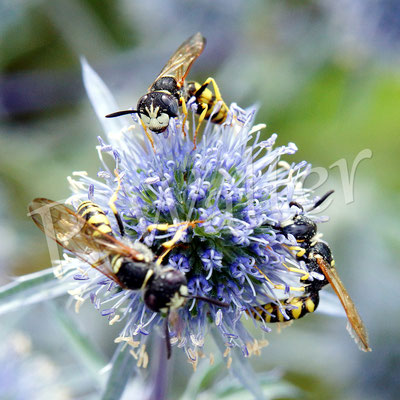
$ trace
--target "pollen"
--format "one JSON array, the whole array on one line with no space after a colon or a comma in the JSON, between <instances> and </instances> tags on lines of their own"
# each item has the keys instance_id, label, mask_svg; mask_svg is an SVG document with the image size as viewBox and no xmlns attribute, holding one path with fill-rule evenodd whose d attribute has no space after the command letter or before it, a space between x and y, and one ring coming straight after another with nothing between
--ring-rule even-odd
<instances>
[{"instance_id":1,"label":"pollen","mask_svg":"<svg viewBox=\"0 0 400 400\"><path fill-rule=\"evenodd\" d=\"M81 305L84 303L85 299L81 297L77 296L75 296L76 303L75 304L75 312L78 313L79 313Z\"/></svg>"},{"instance_id":2,"label":"pollen","mask_svg":"<svg viewBox=\"0 0 400 400\"><path fill-rule=\"evenodd\" d=\"M137 365L140 369L141 367L145 369L146 369L148 365L149 359L148 354L146 351L146 346L147 345L143 344L140 349L138 355L138 360Z\"/></svg>"},{"instance_id":3,"label":"pollen","mask_svg":"<svg viewBox=\"0 0 400 400\"><path fill-rule=\"evenodd\" d=\"M261 350L265 347L269 345L269 343L268 341L264 339L259 341L259 340L256 339L252 342L248 342L246 345L247 348L249 352L249 356L254 355L260 356L261 354Z\"/></svg>"},{"instance_id":4,"label":"pollen","mask_svg":"<svg viewBox=\"0 0 400 400\"><path fill-rule=\"evenodd\" d=\"M82 293L83 291L81 287L77 287L77 288L69 290L68 289L68 294L69 294L74 297L76 296L79 297Z\"/></svg>"},{"instance_id":5,"label":"pollen","mask_svg":"<svg viewBox=\"0 0 400 400\"><path fill-rule=\"evenodd\" d=\"M231 350L231 348L229 347L227 347L224 352L223 355L224 359L225 358L230 354Z\"/></svg>"},{"instance_id":6,"label":"pollen","mask_svg":"<svg viewBox=\"0 0 400 400\"><path fill-rule=\"evenodd\" d=\"M203 347L204 343L204 338L198 339L192 334L190 337L191 340L194 345L199 347Z\"/></svg>"},{"instance_id":7,"label":"pollen","mask_svg":"<svg viewBox=\"0 0 400 400\"><path fill-rule=\"evenodd\" d=\"M130 337L120 337L122 336L118 337L113 341L116 343L126 342L128 345L134 348L135 348L139 347L140 343L139 341L135 341Z\"/></svg>"},{"instance_id":8,"label":"pollen","mask_svg":"<svg viewBox=\"0 0 400 400\"><path fill-rule=\"evenodd\" d=\"M209 356L209 363L210 365L214 365L215 359L215 357L213 353L210 353Z\"/></svg>"},{"instance_id":9,"label":"pollen","mask_svg":"<svg viewBox=\"0 0 400 400\"><path fill-rule=\"evenodd\" d=\"M120 320L120 315L116 314L109 322L109 325L112 325L116 322Z\"/></svg>"}]
</instances>

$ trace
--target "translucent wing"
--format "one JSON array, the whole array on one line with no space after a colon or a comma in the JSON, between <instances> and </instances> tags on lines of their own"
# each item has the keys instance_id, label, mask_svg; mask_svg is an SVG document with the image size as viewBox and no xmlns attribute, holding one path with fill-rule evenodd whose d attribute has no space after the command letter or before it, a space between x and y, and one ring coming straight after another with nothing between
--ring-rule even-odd
<instances>
[{"instance_id":1,"label":"translucent wing","mask_svg":"<svg viewBox=\"0 0 400 400\"><path fill-rule=\"evenodd\" d=\"M49 237L84 261L120 285L124 287L112 271L109 261L109 257L117 254L137 260L141 260L142 257L140 253L126 245L109 235L105 234L89 223L86 220L64 205L44 198L36 198L29 205L29 214L37 226Z\"/></svg>"},{"instance_id":2,"label":"translucent wing","mask_svg":"<svg viewBox=\"0 0 400 400\"><path fill-rule=\"evenodd\" d=\"M179 87L181 87L193 63L203 51L206 41L204 37L200 33L196 33L185 41L181 45L171 57L166 64L154 82L165 76L171 76L175 78ZM150 91L151 85L149 89Z\"/></svg>"},{"instance_id":3,"label":"translucent wing","mask_svg":"<svg viewBox=\"0 0 400 400\"><path fill-rule=\"evenodd\" d=\"M362 351L371 351L368 342L368 337L366 329L360 316L351 298L340 279L335 268L331 266L321 258L317 258L318 265L333 288L343 306L347 316L349 323L347 328L349 332Z\"/></svg>"}]
</instances>

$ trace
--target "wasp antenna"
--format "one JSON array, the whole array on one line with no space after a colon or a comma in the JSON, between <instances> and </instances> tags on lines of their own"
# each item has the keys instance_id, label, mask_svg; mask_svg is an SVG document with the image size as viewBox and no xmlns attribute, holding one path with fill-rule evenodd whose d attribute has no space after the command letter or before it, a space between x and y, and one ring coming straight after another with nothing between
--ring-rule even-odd
<instances>
[{"instance_id":1,"label":"wasp antenna","mask_svg":"<svg viewBox=\"0 0 400 400\"><path fill-rule=\"evenodd\" d=\"M320 206L330 195L334 193L334 190L330 190L311 206L307 211L308 212L313 210ZM291 201L289 204L290 207L295 206L301 210L303 213L304 211L304 207L300 204L294 201Z\"/></svg>"},{"instance_id":2,"label":"wasp antenna","mask_svg":"<svg viewBox=\"0 0 400 400\"><path fill-rule=\"evenodd\" d=\"M302 205L294 201L292 201L289 203L289 207L295 206L301 210L302 211L304 211L304 209Z\"/></svg>"},{"instance_id":3,"label":"wasp antenna","mask_svg":"<svg viewBox=\"0 0 400 400\"><path fill-rule=\"evenodd\" d=\"M112 118L135 113L139 114L140 113L136 110L122 110L112 113L108 114L104 117L108 118Z\"/></svg>"},{"instance_id":4,"label":"wasp antenna","mask_svg":"<svg viewBox=\"0 0 400 400\"><path fill-rule=\"evenodd\" d=\"M169 319L169 310L165 318L164 325L164 329L166 344L167 355L167 359L170 359L172 351L171 346L170 338L168 321Z\"/></svg>"},{"instance_id":5,"label":"wasp antenna","mask_svg":"<svg viewBox=\"0 0 400 400\"><path fill-rule=\"evenodd\" d=\"M194 299L207 302L211 304L213 304L220 307L228 308L229 306L229 304L221 301L206 297L200 296L194 295L196 296L183 296L190 299Z\"/></svg>"},{"instance_id":6,"label":"wasp antenna","mask_svg":"<svg viewBox=\"0 0 400 400\"><path fill-rule=\"evenodd\" d=\"M309 211L310 211L317 208L318 207L332 194L334 193L334 190L330 190L317 201L312 207Z\"/></svg>"}]
</instances>

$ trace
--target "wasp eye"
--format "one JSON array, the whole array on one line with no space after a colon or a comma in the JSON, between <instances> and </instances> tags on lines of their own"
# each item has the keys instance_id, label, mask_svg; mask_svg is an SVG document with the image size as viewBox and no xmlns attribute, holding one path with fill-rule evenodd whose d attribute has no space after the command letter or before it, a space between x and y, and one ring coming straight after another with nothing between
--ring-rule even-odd
<instances>
[{"instance_id":1,"label":"wasp eye","mask_svg":"<svg viewBox=\"0 0 400 400\"><path fill-rule=\"evenodd\" d=\"M164 104L163 111L167 113L170 117L177 117L178 115L178 104L176 100L173 96L165 94L163 94L161 98L161 100Z\"/></svg>"},{"instance_id":2,"label":"wasp eye","mask_svg":"<svg viewBox=\"0 0 400 400\"><path fill-rule=\"evenodd\" d=\"M150 104L149 98L146 94L139 99L137 104L137 108L139 115L144 115L148 117L149 117L148 110L147 112L146 106L147 108Z\"/></svg>"}]
</instances>

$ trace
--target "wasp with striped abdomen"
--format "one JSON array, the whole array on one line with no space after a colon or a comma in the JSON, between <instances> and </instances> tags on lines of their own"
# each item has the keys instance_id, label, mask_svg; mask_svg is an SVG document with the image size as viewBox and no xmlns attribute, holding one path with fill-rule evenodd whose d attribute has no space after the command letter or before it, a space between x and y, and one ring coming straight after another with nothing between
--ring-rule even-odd
<instances>
[{"instance_id":1,"label":"wasp with striped abdomen","mask_svg":"<svg viewBox=\"0 0 400 400\"><path fill-rule=\"evenodd\" d=\"M307 278L303 279L304 287L304 295L280 301L279 304L271 303L254 307L249 311L256 320L263 319L266 323L283 322L300 318L316 310L319 303L319 292L324 286L331 284L343 307L349 323L347 329L362 351L371 351L368 342L368 337L366 329L353 301L344 286L338 275L329 245L325 242L320 240L317 234L317 226L311 219L300 214L287 223L277 227L285 236L290 235L294 236L298 245L287 247L291 250L298 261L304 261L308 271ZM314 204L308 211L315 209L334 192L330 191ZM297 203L290 203L304 212L303 207Z\"/></svg>"},{"instance_id":2,"label":"wasp with striped abdomen","mask_svg":"<svg viewBox=\"0 0 400 400\"><path fill-rule=\"evenodd\" d=\"M171 57L148 90L146 94L139 99L136 110L131 109L119 111L106 115L107 118L117 117L123 115L136 113L140 117L147 136L154 148L153 138L147 132L147 128L157 134L164 132L168 128L170 119L178 117L179 107L181 107L185 117L183 123L185 123L187 115L186 103L190 97L194 97L197 105L197 113L201 115L193 137L194 146L196 147L196 140L198 131L203 120L205 119L217 124L222 124L227 119L228 107L222 99L219 89L214 79L210 77L202 84L195 82L186 82L186 78L193 63L200 56L207 42L200 32L185 40ZM215 105L221 101L221 106L218 112L213 113ZM214 95L208 87L211 82L214 90Z\"/></svg>"},{"instance_id":3,"label":"wasp with striped abdomen","mask_svg":"<svg viewBox=\"0 0 400 400\"><path fill-rule=\"evenodd\" d=\"M126 240L121 219L113 207L111 207L117 219L123 241L116 238L105 212L97 205L90 201L82 202L78 207L76 212L63 204L44 198L36 198L29 204L29 214L35 223L45 234L71 253L115 282L123 289L142 290L144 304L152 311L161 313L166 316L165 323L165 333L168 359L171 354L171 346L169 338L168 318L170 311L182 307L188 299L198 299L222 307L227 307L228 305L217 300L196 296L192 296L188 294L187 280L185 274L167 265L161 265L162 258L157 259L151 249L139 241L132 243Z\"/></svg>"}]
</instances>

